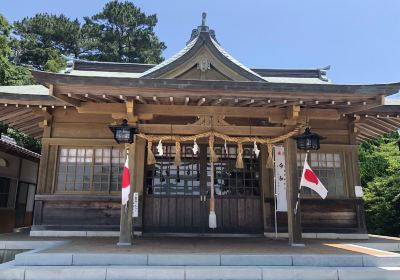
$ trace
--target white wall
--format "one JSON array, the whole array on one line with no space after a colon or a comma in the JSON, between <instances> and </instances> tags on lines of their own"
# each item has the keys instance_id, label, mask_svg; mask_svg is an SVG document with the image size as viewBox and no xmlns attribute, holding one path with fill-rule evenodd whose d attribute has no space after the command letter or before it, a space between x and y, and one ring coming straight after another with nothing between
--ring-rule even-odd
<instances>
[{"instance_id":1,"label":"white wall","mask_svg":"<svg viewBox=\"0 0 400 280\"><path fill-rule=\"evenodd\" d=\"M26 209L27 212L31 212L33 211L34 203L34 198L36 190L36 185L30 184L29 183L28 195Z\"/></svg>"},{"instance_id":2,"label":"white wall","mask_svg":"<svg viewBox=\"0 0 400 280\"><path fill-rule=\"evenodd\" d=\"M26 159L23 159L22 162L21 170L20 181L37 184L37 179L38 169L39 163L33 162Z\"/></svg>"},{"instance_id":3,"label":"white wall","mask_svg":"<svg viewBox=\"0 0 400 280\"><path fill-rule=\"evenodd\" d=\"M0 158L2 158L6 160L8 164L8 166L6 167L0 167L0 176L3 177L14 178L18 178L19 168L19 163L20 161L18 157L5 153L0 151Z\"/></svg>"}]
</instances>

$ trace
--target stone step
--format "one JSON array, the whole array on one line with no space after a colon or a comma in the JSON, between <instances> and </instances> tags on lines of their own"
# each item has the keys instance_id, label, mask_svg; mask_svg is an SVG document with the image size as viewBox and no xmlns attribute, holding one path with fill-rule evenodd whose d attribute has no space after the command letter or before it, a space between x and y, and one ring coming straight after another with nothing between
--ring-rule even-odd
<instances>
[{"instance_id":1,"label":"stone step","mask_svg":"<svg viewBox=\"0 0 400 280\"><path fill-rule=\"evenodd\" d=\"M132 280L144 279L151 280L212 280L216 279L223 280L227 279L232 280L286 280L290 279L305 280L370 280L374 279L391 280L396 280L400 279L400 267L388 269L375 267L353 268L355 267L318 267L256 266L186 266L136 266L132 267L124 266L94 266L77 267L66 266L16 267L9 265L0 265L0 279L5 280L97 280Z\"/></svg>"},{"instance_id":2,"label":"stone step","mask_svg":"<svg viewBox=\"0 0 400 280\"><path fill-rule=\"evenodd\" d=\"M329 267L400 267L400 256L386 256L355 255L300 254L285 255L273 254L253 254L249 255L241 254L139 254L117 253L100 254L78 253L43 253L30 251L16 255L14 265L19 266L96 266L119 265L142 266L304 266Z\"/></svg>"}]
</instances>

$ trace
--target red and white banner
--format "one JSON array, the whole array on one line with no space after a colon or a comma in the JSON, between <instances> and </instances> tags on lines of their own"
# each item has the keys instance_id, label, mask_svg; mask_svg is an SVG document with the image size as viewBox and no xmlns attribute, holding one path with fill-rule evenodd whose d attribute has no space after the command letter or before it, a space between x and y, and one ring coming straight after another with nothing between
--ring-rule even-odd
<instances>
[{"instance_id":1,"label":"red and white banner","mask_svg":"<svg viewBox=\"0 0 400 280\"><path fill-rule=\"evenodd\" d=\"M318 193L321 197L321 198L325 199L327 195L328 191L323 185L316 175L312 170L308 164L307 161L307 156L304 162L304 164L303 171L300 184L300 187L307 187Z\"/></svg>"},{"instance_id":2,"label":"red and white banner","mask_svg":"<svg viewBox=\"0 0 400 280\"><path fill-rule=\"evenodd\" d=\"M130 180L129 161L128 156L127 156L123 171L122 182L122 205L126 205L129 199L130 189Z\"/></svg>"}]
</instances>

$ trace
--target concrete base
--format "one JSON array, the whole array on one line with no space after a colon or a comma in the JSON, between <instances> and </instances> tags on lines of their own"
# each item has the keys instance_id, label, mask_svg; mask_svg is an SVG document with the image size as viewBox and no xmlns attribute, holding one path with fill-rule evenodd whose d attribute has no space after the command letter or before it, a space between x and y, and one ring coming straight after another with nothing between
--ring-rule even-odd
<instances>
[{"instance_id":1,"label":"concrete base","mask_svg":"<svg viewBox=\"0 0 400 280\"><path fill-rule=\"evenodd\" d=\"M84 266L119 265L128 265L135 266L139 265L148 266L251 266L286 266L290 267L295 266L330 267L357 267L361 268L366 267L400 267L400 255L379 257L375 256L358 254L337 254L333 255L325 254L293 254L289 255L281 254L178 254L174 253L166 254L154 254L110 253L106 254L86 253L43 253L34 251L19 254L15 256L14 266Z\"/></svg>"},{"instance_id":2,"label":"concrete base","mask_svg":"<svg viewBox=\"0 0 400 280\"><path fill-rule=\"evenodd\" d=\"M30 231L30 236L33 237L118 237L120 233L119 231L64 231L42 230L32 230L34 231ZM143 232L139 231L135 231L134 234L136 236L141 236Z\"/></svg>"},{"instance_id":3,"label":"concrete base","mask_svg":"<svg viewBox=\"0 0 400 280\"><path fill-rule=\"evenodd\" d=\"M118 241L117 246L132 246L132 243L128 242L119 242Z\"/></svg>"},{"instance_id":4,"label":"concrete base","mask_svg":"<svg viewBox=\"0 0 400 280\"><path fill-rule=\"evenodd\" d=\"M400 279L400 268L393 269L377 268L364 268L364 269L345 267L294 267L290 268L286 267L250 266L244 267L215 267L205 266L201 267L183 266L159 267L128 267L124 266L116 267L103 266L97 267L67 267L63 266L51 267L22 267L16 268L0 266L0 279L5 280L77 280L81 279L90 280L100 279L113 280L131 280L146 279L151 280L155 279L182 280L261 280L287 280L291 279L304 280L366 280L379 279L396 280Z\"/></svg>"},{"instance_id":5,"label":"concrete base","mask_svg":"<svg viewBox=\"0 0 400 280\"><path fill-rule=\"evenodd\" d=\"M366 240L370 239L368 234L363 234L343 233L302 233L302 238L309 239L329 239L350 240ZM275 238L276 236L277 235L273 232L264 232L264 236L270 238ZM278 233L277 236L279 238L288 238L288 233Z\"/></svg>"},{"instance_id":6,"label":"concrete base","mask_svg":"<svg viewBox=\"0 0 400 280\"><path fill-rule=\"evenodd\" d=\"M303 243L290 243L290 246L295 247L305 247L305 244Z\"/></svg>"}]
</instances>

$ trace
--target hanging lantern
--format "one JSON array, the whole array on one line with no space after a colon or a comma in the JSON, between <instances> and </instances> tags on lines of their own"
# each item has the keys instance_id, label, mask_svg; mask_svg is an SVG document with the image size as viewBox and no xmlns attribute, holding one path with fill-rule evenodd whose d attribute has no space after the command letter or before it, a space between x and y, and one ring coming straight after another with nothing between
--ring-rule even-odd
<instances>
[{"instance_id":1,"label":"hanging lantern","mask_svg":"<svg viewBox=\"0 0 400 280\"><path fill-rule=\"evenodd\" d=\"M132 144L134 141L134 135L136 134L137 128L130 125L128 125L128 120L124 119L120 125L110 125L109 127L112 132L113 132L115 141L119 144L122 143L127 143Z\"/></svg>"},{"instance_id":2,"label":"hanging lantern","mask_svg":"<svg viewBox=\"0 0 400 280\"><path fill-rule=\"evenodd\" d=\"M295 139L297 144L297 148L300 150L319 150L320 148L320 140L325 138L317 134L311 132L309 127L307 127L304 133L299 135L293 138Z\"/></svg>"}]
</instances>

